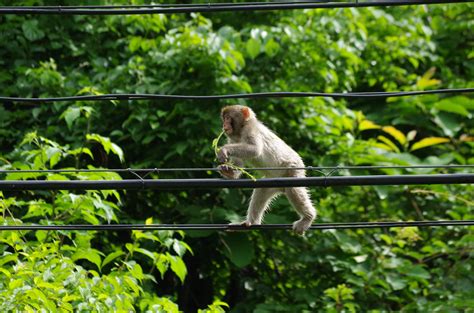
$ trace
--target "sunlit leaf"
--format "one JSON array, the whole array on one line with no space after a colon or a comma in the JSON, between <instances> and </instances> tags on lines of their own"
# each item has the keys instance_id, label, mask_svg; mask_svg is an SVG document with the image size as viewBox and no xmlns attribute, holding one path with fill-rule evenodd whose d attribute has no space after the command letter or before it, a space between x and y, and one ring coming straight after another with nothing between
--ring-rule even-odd
<instances>
[{"instance_id":1,"label":"sunlit leaf","mask_svg":"<svg viewBox=\"0 0 474 313\"><path fill-rule=\"evenodd\" d=\"M178 276L182 283L183 283L187 273L187 269L186 266L181 258L176 256L170 255L168 253L168 259L170 263L171 270Z\"/></svg>"},{"instance_id":2,"label":"sunlit leaf","mask_svg":"<svg viewBox=\"0 0 474 313\"><path fill-rule=\"evenodd\" d=\"M148 257L153 260L155 260L155 255L151 251L141 248L135 248L135 250L133 250L147 256Z\"/></svg>"},{"instance_id":3,"label":"sunlit leaf","mask_svg":"<svg viewBox=\"0 0 474 313\"><path fill-rule=\"evenodd\" d=\"M260 53L261 45L260 41L256 40L258 39L251 38L247 41L246 46L246 50L250 58L255 59L258 55Z\"/></svg>"},{"instance_id":4,"label":"sunlit leaf","mask_svg":"<svg viewBox=\"0 0 474 313\"><path fill-rule=\"evenodd\" d=\"M389 139L387 137L380 135L376 138L381 141L385 144L385 145L389 147L391 151L398 152L400 152L399 148Z\"/></svg>"},{"instance_id":5,"label":"sunlit leaf","mask_svg":"<svg viewBox=\"0 0 474 313\"><path fill-rule=\"evenodd\" d=\"M385 132L389 134L393 137L402 145L403 145L406 143L407 139L403 133L394 127L392 126L385 126L381 129Z\"/></svg>"},{"instance_id":6,"label":"sunlit leaf","mask_svg":"<svg viewBox=\"0 0 474 313\"><path fill-rule=\"evenodd\" d=\"M359 125L359 130L361 131L373 129L380 129L381 127L381 126L376 124L369 120L363 120Z\"/></svg>"},{"instance_id":7,"label":"sunlit leaf","mask_svg":"<svg viewBox=\"0 0 474 313\"><path fill-rule=\"evenodd\" d=\"M100 270L102 261L100 254L101 254L98 250L94 249L89 249L85 250L78 250L70 257L75 261L80 259L84 259L96 265L99 270Z\"/></svg>"},{"instance_id":8,"label":"sunlit leaf","mask_svg":"<svg viewBox=\"0 0 474 313\"><path fill-rule=\"evenodd\" d=\"M413 144L410 150L413 151L423 148L431 146L436 145L443 143L450 142L450 140L449 138L437 137L426 137L428 138L423 138L423 139Z\"/></svg>"},{"instance_id":9,"label":"sunlit leaf","mask_svg":"<svg viewBox=\"0 0 474 313\"><path fill-rule=\"evenodd\" d=\"M113 261L115 259L125 254L122 250L118 250L114 252L113 252L106 256L102 262L101 267L102 268L106 265Z\"/></svg>"},{"instance_id":10,"label":"sunlit leaf","mask_svg":"<svg viewBox=\"0 0 474 313\"><path fill-rule=\"evenodd\" d=\"M417 82L417 87L421 89L425 89L428 87L439 85L441 82L441 81L436 79L432 79L433 75L434 76L436 69L437 68L431 67Z\"/></svg>"}]
</instances>

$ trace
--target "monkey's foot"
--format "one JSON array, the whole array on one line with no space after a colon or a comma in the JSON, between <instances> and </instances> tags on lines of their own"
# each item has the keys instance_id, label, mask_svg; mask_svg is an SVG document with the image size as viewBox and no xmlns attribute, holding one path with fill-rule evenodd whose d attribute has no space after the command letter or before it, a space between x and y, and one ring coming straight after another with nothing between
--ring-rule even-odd
<instances>
[{"instance_id":1,"label":"monkey's foot","mask_svg":"<svg viewBox=\"0 0 474 313\"><path fill-rule=\"evenodd\" d=\"M247 220L239 223L230 223L229 225L229 229L227 229L228 232L232 232L243 231L242 229L233 229L231 228L241 226L250 227L252 224L248 221Z\"/></svg>"},{"instance_id":2,"label":"monkey's foot","mask_svg":"<svg viewBox=\"0 0 474 313\"><path fill-rule=\"evenodd\" d=\"M246 220L240 223L241 226L251 227L249 226L253 225L249 222L251 221Z\"/></svg>"},{"instance_id":3,"label":"monkey's foot","mask_svg":"<svg viewBox=\"0 0 474 313\"><path fill-rule=\"evenodd\" d=\"M301 219L293 223L293 230L296 234L301 235L303 236L308 228L311 226L313 220Z\"/></svg>"}]
</instances>

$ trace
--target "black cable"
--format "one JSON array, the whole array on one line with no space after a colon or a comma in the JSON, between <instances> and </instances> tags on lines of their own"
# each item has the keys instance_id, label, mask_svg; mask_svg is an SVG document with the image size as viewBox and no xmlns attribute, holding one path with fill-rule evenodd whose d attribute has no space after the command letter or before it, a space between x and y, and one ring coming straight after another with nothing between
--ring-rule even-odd
<instances>
[{"instance_id":1,"label":"black cable","mask_svg":"<svg viewBox=\"0 0 474 313\"><path fill-rule=\"evenodd\" d=\"M401 185L446 184L470 184L474 183L474 174L434 174L430 175L387 175L316 177L266 178L254 180L250 179L239 179L235 180L217 179L135 179L113 180L84 180L62 181L6 180L0 181L0 191L41 190L114 190L151 189L155 190L196 189L225 188L259 188L282 187L312 187L345 186L390 185Z\"/></svg>"},{"instance_id":2,"label":"black cable","mask_svg":"<svg viewBox=\"0 0 474 313\"><path fill-rule=\"evenodd\" d=\"M95 225L44 225L31 224L27 225L0 225L0 231L37 230L69 230L98 231L140 230L213 230L236 231L267 230L292 229L292 224L276 224L254 225L249 227L240 225L222 224L117 224ZM330 223L314 224L309 228L312 230L338 229L386 228L399 227L435 227L458 226L474 226L474 220L453 220L449 221L426 221L394 222L363 222L341 223Z\"/></svg>"},{"instance_id":3,"label":"black cable","mask_svg":"<svg viewBox=\"0 0 474 313\"><path fill-rule=\"evenodd\" d=\"M46 14L69 15L119 15L142 14L163 14L200 12L204 13L219 12L254 11L279 10L306 9L329 8L380 7L411 5L445 4L452 3L467 3L473 1L467 0L431 0L427 1L415 0L388 0L390 1L350 2L334 2L324 3L311 1L305 2L283 3L273 2L269 3L231 4L208 3L179 6L127 8L97 8L93 9L69 8L67 6L45 7L38 6L34 7L6 6L0 7L0 14Z\"/></svg>"},{"instance_id":4,"label":"black cable","mask_svg":"<svg viewBox=\"0 0 474 313\"><path fill-rule=\"evenodd\" d=\"M474 92L474 88L461 88L457 89L444 89L417 91L395 92L365 92L343 93L304 92L273 92L251 93L239 94L217 95L200 96L194 95L174 95L152 94L114 94L92 95L58 97L36 98L10 97L4 96L0 96L0 101L36 103L51 102L78 101L118 100L155 100L164 99L168 100L172 99L179 100L213 100L238 99L282 98L323 97L329 97L337 99L346 98L376 98L401 97L421 95L438 94L470 93Z\"/></svg>"},{"instance_id":5,"label":"black cable","mask_svg":"<svg viewBox=\"0 0 474 313\"><path fill-rule=\"evenodd\" d=\"M186 4L182 3L178 4L168 4L147 4L125 5L88 5L54 6L14 6L14 8L17 7L28 9L56 9L60 8L75 9L120 9L143 8L155 8L178 7L199 7L208 6L208 3L192 3ZM305 1L294 1L262 2L264 1L256 2L227 2L211 3L211 5L228 6L233 6L237 4L242 5L271 5L276 3L281 4L286 4L311 3L329 3L334 1L327 0L313 1L307 0ZM10 8L9 6L4 8Z\"/></svg>"},{"instance_id":6,"label":"black cable","mask_svg":"<svg viewBox=\"0 0 474 313\"><path fill-rule=\"evenodd\" d=\"M474 164L463 165L459 164L450 164L446 165L409 165L405 166L401 165L386 165L364 166L325 166L289 167L258 167L242 168L243 170L250 171L273 171L288 170L292 169L297 170L318 171L331 170L369 170L392 169L403 169L407 170L414 169L467 169L474 168ZM216 167L210 167L206 168L148 168L106 169L67 169L31 170L0 170L0 174L17 173L15 174L30 173L41 173L45 174L50 173L128 173L132 172L137 173L182 172L199 172L212 171L217 172L221 170Z\"/></svg>"}]
</instances>

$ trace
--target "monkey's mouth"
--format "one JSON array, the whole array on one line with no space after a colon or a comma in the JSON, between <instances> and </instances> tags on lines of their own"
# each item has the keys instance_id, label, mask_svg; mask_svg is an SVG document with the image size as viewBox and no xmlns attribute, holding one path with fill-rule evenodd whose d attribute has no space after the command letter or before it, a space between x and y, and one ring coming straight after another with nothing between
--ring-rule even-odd
<instances>
[{"instance_id":1,"label":"monkey's mouth","mask_svg":"<svg viewBox=\"0 0 474 313\"><path fill-rule=\"evenodd\" d=\"M223 128L223 131L228 135L232 134L232 128Z\"/></svg>"}]
</instances>

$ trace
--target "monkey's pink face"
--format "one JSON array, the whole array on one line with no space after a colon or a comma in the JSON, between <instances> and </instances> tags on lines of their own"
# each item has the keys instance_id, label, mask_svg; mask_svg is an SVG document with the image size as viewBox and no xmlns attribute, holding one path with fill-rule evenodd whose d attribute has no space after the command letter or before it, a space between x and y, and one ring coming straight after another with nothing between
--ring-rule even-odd
<instances>
[{"instance_id":1,"label":"monkey's pink face","mask_svg":"<svg viewBox=\"0 0 474 313\"><path fill-rule=\"evenodd\" d=\"M233 132L234 131L233 126L233 121L231 117L227 115L224 115L223 118L223 128L224 132L228 135L231 135Z\"/></svg>"}]
</instances>

